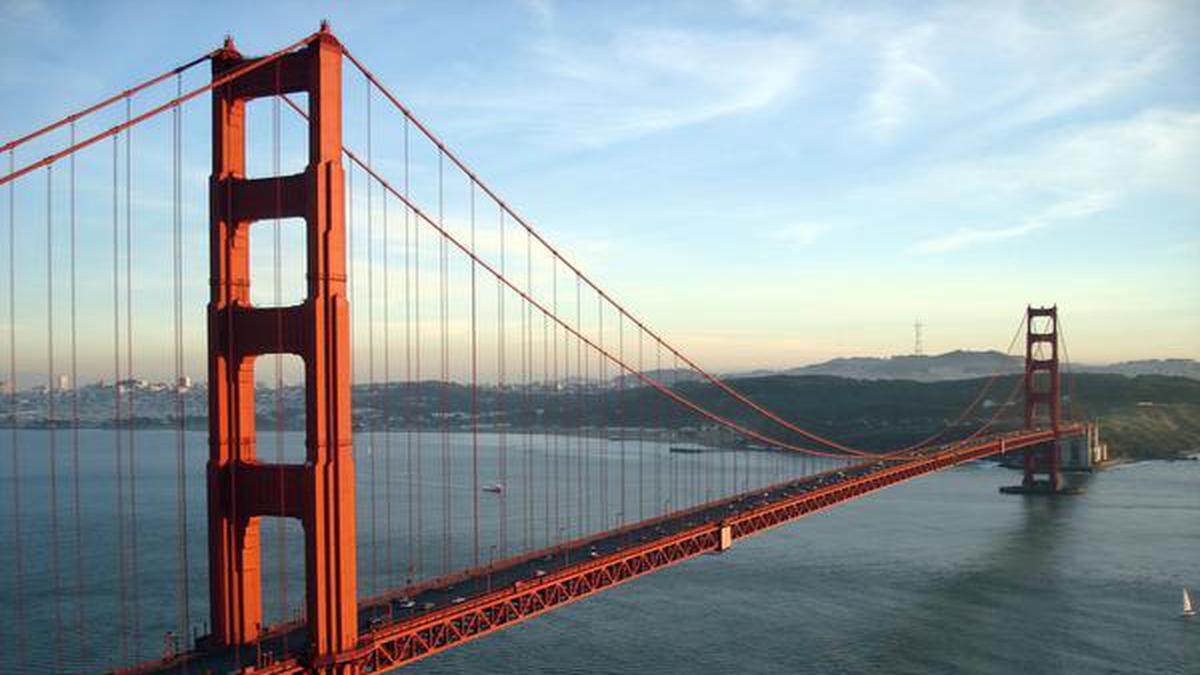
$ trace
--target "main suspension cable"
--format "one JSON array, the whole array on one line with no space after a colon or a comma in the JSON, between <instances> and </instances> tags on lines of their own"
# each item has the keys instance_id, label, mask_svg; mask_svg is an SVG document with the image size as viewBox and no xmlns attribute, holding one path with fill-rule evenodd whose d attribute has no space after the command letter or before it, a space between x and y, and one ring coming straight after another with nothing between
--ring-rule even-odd
<instances>
[{"instance_id":1,"label":"main suspension cable","mask_svg":"<svg viewBox=\"0 0 1200 675\"><path fill-rule=\"evenodd\" d=\"M377 170L344 145L342 151L353 163L358 165L369 177L379 182L383 188L405 204L406 208L412 212L416 218L431 226L439 235L474 261L497 279L500 305L502 310L503 298L502 288L506 287L526 302L530 303L540 312L545 313L549 311L544 305L522 290L498 269L482 259L473 249L469 248L436 222L422 210L406 195L394 187L379 174ZM837 457L845 457L844 454L823 451L796 445L754 431L727 418L702 408L684 397L654 378L642 372L634 374L644 383L707 418L766 444L797 452L807 453L818 456ZM583 335L582 330L581 317L577 317L576 323L581 328L573 329L559 317L551 316L558 322L572 335L586 343L587 347L597 349L604 357L628 370L633 370L609 352L599 348L595 342ZM416 307L414 319L419 327L419 310L420 306L419 277L414 275L415 283ZM676 360L687 362L686 358L674 351L660 337L654 337L663 347L667 349ZM420 386L420 349L418 343L416 351L416 374L418 390ZM586 279L575 268L569 267L576 274L577 291L581 291L582 284L586 283ZM307 117L306 113L293 101L285 95L284 100L300 115ZM603 298L615 307L619 307L596 287L589 283L589 287L596 291L599 298ZM420 266L416 259L419 243L414 239L414 264ZM626 313L627 317L650 335L650 331ZM501 456L505 452L503 427L500 432L501 440ZM877 455L860 451L855 451L856 456L876 457ZM406 131L405 153L407 167L407 133ZM501 221L503 214L510 212L501 207ZM501 505L503 510L504 502L503 493L501 493ZM420 231L414 224L414 236ZM578 372L583 372L582 363L577 368ZM415 331L419 341L420 332L419 328ZM570 266L559 256L557 259ZM533 232L533 237L538 238L537 233ZM577 299L577 313L579 310L579 303ZM498 353L503 353L503 349L498 349ZM582 353L578 358L582 362ZM408 123L406 117L405 130ZM419 390L416 397L420 398ZM503 264L503 255L500 262Z\"/></svg>"},{"instance_id":2,"label":"main suspension cable","mask_svg":"<svg viewBox=\"0 0 1200 675\"><path fill-rule=\"evenodd\" d=\"M185 72L193 67L206 61L212 57L215 52L209 52L159 75L144 81L119 93L113 95L99 102L44 126L0 146L0 152L5 152L16 148L45 134L67 125L73 126L80 120L96 112L122 100L129 99L135 94L173 77L179 77ZM74 144L74 133L70 143Z\"/></svg>"},{"instance_id":3,"label":"main suspension cable","mask_svg":"<svg viewBox=\"0 0 1200 675\"><path fill-rule=\"evenodd\" d=\"M523 291L511 280L439 225L421 209L382 178L375 170L364 163L350 150L343 148L343 152L386 189L406 204L417 218L423 221L462 252L475 260L477 264L494 277L500 285L535 307L539 312L550 313L546 307ZM766 444L788 450L822 456L842 458L843 454L822 451L797 445L768 436L737 423L726 417L708 410L644 373L634 373L642 382L709 420ZM582 345L600 352L610 361L631 370L626 363L622 365L615 355L599 348L593 340L583 335L581 328L573 328L560 317L551 315L551 319L559 323L569 333L581 341ZM419 311L419 287L416 304ZM420 230L414 227L414 234ZM583 281L577 277L577 284Z\"/></svg>"},{"instance_id":4,"label":"main suspension cable","mask_svg":"<svg viewBox=\"0 0 1200 675\"><path fill-rule=\"evenodd\" d=\"M1004 363L1003 360L994 370L974 398L958 415L952 422L933 434L913 444L885 454L891 456L903 455L923 448L940 438L968 417L984 398L993 385L1002 374ZM1023 315L1009 344L1004 353L1007 357L1016 344L1026 325L1026 317Z\"/></svg>"},{"instance_id":5,"label":"main suspension cable","mask_svg":"<svg viewBox=\"0 0 1200 675\"><path fill-rule=\"evenodd\" d=\"M345 56L380 92L395 107L435 145L439 151L469 177L497 204L500 209L526 230L545 248L571 271L580 276L580 281L594 290L600 299L608 302L619 312L625 315L632 323L663 342L664 347L686 365L728 395L785 428L810 440L851 455L874 456L869 452L858 450L819 435L791 423L753 401L724 381L705 370L668 343L608 294L555 248L536 230L493 191L427 127L380 82L343 44L342 49Z\"/></svg>"},{"instance_id":6,"label":"main suspension cable","mask_svg":"<svg viewBox=\"0 0 1200 675\"><path fill-rule=\"evenodd\" d=\"M249 61L244 65L229 71L205 84L116 125L70 145L39 160L28 164L18 169L10 168L8 173L0 177L1 186L42 167L50 165L67 156L107 138L113 137L126 130L203 94L225 85L286 55L308 44L319 37L320 33L314 33L271 54Z\"/></svg>"}]
</instances>

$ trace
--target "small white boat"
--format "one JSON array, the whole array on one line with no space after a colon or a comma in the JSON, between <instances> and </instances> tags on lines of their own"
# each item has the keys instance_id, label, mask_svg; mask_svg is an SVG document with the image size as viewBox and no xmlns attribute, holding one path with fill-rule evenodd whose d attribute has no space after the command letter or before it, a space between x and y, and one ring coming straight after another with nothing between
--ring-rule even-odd
<instances>
[{"instance_id":1,"label":"small white boat","mask_svg":"<svg viewBox=\"0 0 1200 675\"><path fill-rule=\"evenodd\" d=\"M481 491L492 493L500 494L504 492L504 488L503 484L499 483L495 483L493 484L484 486Z\"/></svg>"},{"instance_id":2,"label":"small white boat","mask_svg":"<svg viewBox=\"0 0 1200 675\"><path fill-rule=\"evenodd\" d=\"M1196 615L1197 611L1192 602L1190 594L1187 588L1184 588L1182 592L1183 600L1182 617L1192 617Z\"/></svg>"}]
</instances>

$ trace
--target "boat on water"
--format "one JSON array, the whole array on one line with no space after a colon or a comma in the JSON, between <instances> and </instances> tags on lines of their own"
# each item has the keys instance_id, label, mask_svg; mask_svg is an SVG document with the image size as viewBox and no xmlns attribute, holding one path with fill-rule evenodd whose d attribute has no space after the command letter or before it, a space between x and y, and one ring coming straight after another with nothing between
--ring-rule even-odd
<instances>
[{"instance_id":1,"label":"boat on water","mask_svg":"<svg viewBox=\"0 0 1200 675\"><path fill-rule=\"evenodd\" d=\"M683 454L701 454L707 451L705 448L692 446L669 446L669 452Z\"/></svg>"},{"instance_id":2,"label":"boat on water","mask_svg":"<svg viewBox=\"0 0 1200 675\"><path fill-rule=\"evenodd\" d=\"M1183 598L1183 606L1181 615L1184 617L1192 617L1196 615L1197 611L1193 604L1188 588L1183 588L1182 594Z\"/></svg>"},{"instance_id":3,"label":"boat on water","mask_svg":"<svg viewBox=\"0 0 1200 675\"><path fill-rule=\"evenodd\" d=\"M503 484L499 483L493 483L495 484L486 485L482 487L482 491L491 493L500 494L504 492L504 488Z\"/></svg>"}]
</instances>

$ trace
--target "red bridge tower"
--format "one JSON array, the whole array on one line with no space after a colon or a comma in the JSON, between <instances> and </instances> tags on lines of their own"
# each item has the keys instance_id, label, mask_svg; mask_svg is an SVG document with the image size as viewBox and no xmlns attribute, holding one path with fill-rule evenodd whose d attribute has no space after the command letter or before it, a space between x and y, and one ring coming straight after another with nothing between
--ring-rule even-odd
<instances>
[{"instance_id":1,"label":"red bridge tower","mask_svg":"<svg viewBox=\"0 0 1200 675\"><path fill-rule=\"evenodd\" d=\"M325 27L307 46L213 90L213 172L210 184L211 295L208 313L210 455L207 472L212 641L221 645L253 643L263 629L261 598L259 524L261 517L299 518L305 531L306 601L311 670L318 672L352 672L338 657L352 650L357 641L354 471L351 440L349 344L342 153L341 46ZM306 397L306 461L302 464L267 464L256 457L254 366L256 357L277 353L297 354L304 362ZM307 169L296 175L247 179L245 107L248 100L293 93L307 94L309 153ZM292 217L306 220L307 296L300 305L284 307L257 307L250 305L249 230L256 221ZM214 79L253 60L241 57L230 40L213 58Z\"/></svg>"},{"instance_id":2,"label":"red bridge tower","mask_svg":"<svg viewBox=\"0 0 1200 675\"><path fill-rule=\"evenodd\" d=\"M1061 397L1058 344L1057 306L1036 307L1028 306L1026 322L1027 331L1024 382L1024 420L1026 429L1049 428L1056 432L1056 440L1040 447L1025 450L1023 461L1024 475L1022 485L1026 490L1037 489L1058 492L1061 488L1060 451L1057 436L1060 427Z\"/></svg>"}]
</instances>

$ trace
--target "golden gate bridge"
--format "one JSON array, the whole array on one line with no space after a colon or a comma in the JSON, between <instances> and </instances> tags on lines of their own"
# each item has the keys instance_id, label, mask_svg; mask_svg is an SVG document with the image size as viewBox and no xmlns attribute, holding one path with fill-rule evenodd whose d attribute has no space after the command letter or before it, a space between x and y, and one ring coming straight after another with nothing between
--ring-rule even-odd
<instances>
[{"instance_id":1,"label":"golden gate bridge","mask_svg":"<svg viewBox=\"0 0 1200 675\"><path fill-rule=\"evenodd\" d=\"M6 321L9 529L6 661L15 671L382 673L697 556L725 551L741 539L899 483L975 460L1023 452L1025 492L1060 491L1058 442L1088 429L1063 415L1060 368L1061 328L1056 307L1028 307L1007 351L1025 339L1025 370L997 406L987 396L1003 378L998 371L941 431L895 448L857 448L794 423L703 368L619 302L499 197L323 24L321 30L264 57L244 57L229 38L220 48L3 145L8 228ZM203 477L189 463L189 350L195 344L207 355L207 460ZM174 374L161 435L145 440L146 396L135 374L148 366ZM89 418L78 381L90 369L111 379L101 422ZM103 468L90 462L89 443L101 444L115 493L108 504L91 501L89 486ZM210 102L211 149L195 147L191 111ZM207 315L200 323L197 255L208 254ZM192 156L211 160L206 201L199 193ZM193 501L202 504L206 547L196 546ZM146 463L172 457L174 471L147 478ZM1002 415L1024 401L1020 428L1003 428ZM88 536L96 513L111 527L111 540ZM284 238L293 234L305 258L286 263ZM288 401L288 358L303 396ZM207 248L187 227L207 216ZM284 301L284 271L295 272L293 304ZM302 434L289 433L287 407L302 417ZM44 484L33 501L21 488L36 475ZM20 382L37 384L42 395L21 395ZM258 381L273 363L274 387Z\"/></svg>"}]
</instances>

